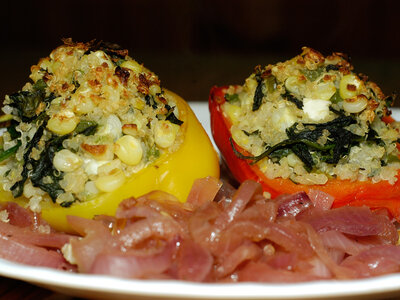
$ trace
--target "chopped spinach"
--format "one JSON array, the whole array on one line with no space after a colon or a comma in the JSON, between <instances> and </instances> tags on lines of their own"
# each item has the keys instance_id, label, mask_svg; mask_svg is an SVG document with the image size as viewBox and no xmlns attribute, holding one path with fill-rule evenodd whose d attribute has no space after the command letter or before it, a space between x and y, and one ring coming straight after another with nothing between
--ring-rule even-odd
<instances>
[{"instance_id":1,"label":"chopped spinach","mask_svg":"<svg viewBox=\"0 0 400 300\"><path fill-rule=\"evenodd\" d=\"M260 75L257 74L256 76L257 86L254 94L254 98L253 102L252 111L254 111L258 110L262 103L263 97L264 97L263 90L265 86L263 79Z\"/></svg>"},{"instance_id":2,"label":"chopped spinach","mask_svg":"<svg viewBox=\"0 0 400 300\"><path fill-rule=\"evenodd\" d=\"M80 86L80 83L74 78L72 79L72 83L75 87L73 91L72 92L73 95Z\"/></svg>"},{"instance_id":3,"label":"chopped spinach","mask_svg":"<svg viewBox=\"0 0 400 300\"><path fill-rule=\"evenodd\" d=\"M179 120L175 115L173 111L174 109L175 108L168 106L170 105L165 105L165 109L166 107L168 111L165 119L170 122L174 124L179 125L179 126L183 124L183 121Z\"/></svg>"},{"instance_id":4,"label":"chopped spinach","mask_svg":"<svg viewBox=\"0 0 400 300\"><path fill-rule=\"evenodd\" d=\"M20 123L16 122L18 121L12 120L10 126L7 127L7 131L10 135L12 141L13 140L19 137L20 137L20 133L16 130L16 126Z\"/></svg>"},{"instance_id":5,"label":"chopped spinach","mask_svg":"<svg viewBox=\"0 0 400 300\"><path fill-rule=\"evenodd\" d=\"M23 155L23 169L21 173L22 179L14 184L11 188L14 197L18 197L22 195L25 182L29 177L34 187L38 187L48 193L54 203L58 196L64 192L59 182L63 179L64 174L56 169L53 164L53 160L56 152L60 151L63 147L62 143L66 139L71 137L71 134L60 136L55 135L47 142L38 160L31 158L31 154L34 147L38 144L42 137L47 124L46 118L38 128L31 141L28 142ZM81 121L72 134L75 135L77 134L92 135L97 128L98 124L92 121ZM8 127L11 132L15 131L15 126ZM14 152L17 150L21 143L19 141ZM69 204L63 203L64 207Z\"/></svg>"},{"instance_id":6,"label":"chopped spinach","mask_svg":"<svg viewBox=\"0 0 400 300\"><path fill-rule=\"evenodd\" d=\"M112 43L100 40L92 40L88 45L88 49L84 54L86 55L91 53L89 52L94 52L100 50L109 55L114 63L118 62L119 60L124 59L128 54L128 50L123 49L122 47L117 44Z\"/></svg>"},{"instance_id":7,"label":"chopped spinach","mask_svg":"<svg viewBox=\"0 0 400 300\"><path fill-rule=\"evenodd\" d=\"M147 94L146 96L145 94L145 99L146 105L150 106L154 109L157 109L158 106L157 103L152 95Z\"/></svg>"},{"instance_id":8,"label":"chopped spinach","mask_svg":"<svg viewBox=\"0 0 400 300\"><path fill-rule=\"evenodd\" d=\"M256 131L249 132L245 130L242 131L248 136L253 135L257 135L261 132L258 130L254 130Z\"/></svg>"},{"instance_id":9,"label":"chopped spinach","mask_svg":"<svg viewBox=\"0 0 400 300\"><path fill-rule=\"evenodd\" d=\"M168 113L166 117L166 120L174 124L179 125L179 126L183 124L183 121L179 120L172 111Z\"/></svg>"},{"instance_id":10,"label":"chopped spinach","mask_svg":"<svg viewBox=\"0 0 400 300\"><path fill-rule=\"evenodd\" d=\"M269 154L269 158L276 161L276 160L280 160L282 157L286 157L287 156L293 151L288 148L284 148L282 149L278 149Z\"/></svg>"},{"instance_id":11,"label":"chopped spinach","mask_svg":"<svg viewBox=\"0 0 400 300\"><path fill-rule=\"evenodd\" d=\"M302 109L303 107L303 102L295 96L289 92L287 90L286 93L282 96L287 99L286 100L291 102L295 104L298 109Z\"/></svg>"},{"instance_id":12,"label":"chopped spinach","mask_svg":"<svg viewBox=\"0 0 400 300\"><path fill-rule=\"evenodd\" d=\"M46 83L41 79L36 82L33 86L32 91L21 91L10 95L9 97L11 100L10 106L16 109L18 115L23 122L29 122L38 117L37 116L36 111L40 103L44 102L46 105L52 101L55 97L54 93L46 96L45 88L47 87Z\"/></svg>"},{"instance_id":13,"label":"chopped spinach","mask_svg":"<svg viewBox=\"0 0 400 300\"><path fill-rule=\"evenodd\" d=\"M86 136L88 136L92 135L96 132L98 125L96 122L92 121L80 121L74 131L77 134L82 134Z\"/></svg>"},{"instance_id":14,"label":"chopped spinach","mask_svg":"<svg viewBox=\"0 0 400 300\"><path fill-rule=\"evenodd\" d=\"M340 67L337 65L330 64L328 65L327 65L325 69L327 73L328 72L332 70L335 71L339 70Z\"/></svg>"},{"instance_id":15,"label":"chopped spinach","mask_svg":"<svg viewBox=\"0 0 400 300\"><path fill-rule=\"evenodd\" d=\"M46 82L42 79L40 79L33 85L33 89L36 91L42 91L40 92L44 93L47 86Z\"/></svg>"},{"instance_id":16,"label":"chopped spinach","mask_svg":"<svg viewBox=\"0 0 400 300\"><path fill-rule=\"evenodd\" d=\"M74 202L75 201L65 201L61 203L60 204L61 207L66 208L70 207Z\"/></svg>"},{"instance_id":17,"label":"chopped spinach","mask_svg":"<svg viewBox=\"0 0 400 300\"><path fill-rule=\"evenodd\" d=\"M369 128L369 130L366 136L366 140L368 141L372 141L378 144L382 143L383 142L381 138L377 137L379 136L377 132L371 128Z\"/></svg>"},{"instance_id":18,"label":"chopped spinach","mask_svg":"<svg viewBox=\"0 0 400 300\"><path fill-rule=\"evenodd\" d=\"M361 141L363 137L354 134L344 128L345 127L356 122L351 116L341 116L329 122L313 124L303 124L305 129L297 130L297 125L296 123L286 130L289 140L305 140L321 145L316 142L323 135L323 131L329 132L329 139L323 147L313 149L314 151L319 152L321 159L327 163L336 164L342 156L346 155L349 152L350 148L353 144L357 144ZM309 162L307 158L298 156L304 163Z\"/></svg>"},{"instance_id":19,"label":"chopped spinach","mask_svg":"<svg viewBox=\"0 0 400 300\"><path fill-rule=\"evenodd\" d=\"M386 107L391 108L393 106L396 96L396 94L392 94L392 95L387 96L384 100L386 104Z\"/></svg>"},{"instance_id":20,"label":"chopped spinach","mask_svg":"<svg viewBox=\"0 0 400 300\"><path fill-rule=\"evenodd\" d=\"M31 159L32 171L30 175L30 178L34 186L39 188L48 193L54 203L59 195L65 192L60 185L59 181L63 178L63 173L56 170L53 164L53 160L56 152L62 149L62 143L69 135L65 135L63 136L58 136L52 139L46 143L46 147L42 152L38 161Z\"/></svg>"},{"instance_id":21,"label":"chopped spinach","mask_svg":"<svg viewBox=\"0 0 400 300\"><path fill-rule=\"evenodd\" d=\"M329 122L323 123L304 123L302 129L297 128L298 122L285 130L289 138L273 146L267 146L264 152L257 156L246 156L239 152L235 147L231 138L230 142L235 155L242 159L250 160L254 163L266 157L279 159L287 155L291 152L297 155L304 164L305 169L310 172L318 160L332 164L337 164L341 157L349 153L351 147L358 144L362 141L368 138L354 134L344 128L356 122L351 116L340 115L339 117ZM329 137L325 144L321 144L317 141L325 132L329 132Z\"/></svg>"},{"instance_id":22,"label":"chopped spinach","mask_svg":"<svg viewBox=\"0 0 400 300\"><path fill-rule=\"evenodd\" d=\"M31 160L30 155L33 149L39 142L43 134L46 124L40 126L35 133L31 141L28 142L23 156L24 165L23 163L23 169L21 173L22 179L14 184L10 189L11 190L14 197L16 198L22 195L24 185L28 177L29 170L28 168L29 166L30 168L32 159Z\"/></svg>"},{"instance_id":23,"label":"chopped spinach","mask_svg":"<svg viewBox=\"0 0 400 300\"><path fill-rule=\"evenodd\" d=\"M314 164L314 161L312 156L306 144L302 143L295 143L291 148L291 149L293 152L295 154L301 159L304 164L305 169L309 172L311 171Z\"/></svg>"}]
</instances>

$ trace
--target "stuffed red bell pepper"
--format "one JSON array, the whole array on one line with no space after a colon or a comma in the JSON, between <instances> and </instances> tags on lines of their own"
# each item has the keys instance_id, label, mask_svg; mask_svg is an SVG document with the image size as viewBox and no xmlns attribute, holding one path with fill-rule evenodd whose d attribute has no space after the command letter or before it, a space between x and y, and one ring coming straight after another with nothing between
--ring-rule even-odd
<instances>
[{"instance_id":1,"label":"stuffed red bell pepper","mask_svg":"<svg viewBox=\"0 0 400 300\"><path fill-rule=\"evenodd\" d=\"M264 67L258 66L242 86L212 87L209 102L213 137L231 172L239 182L251 178L261 183L265 192L270 193L272 198L279 194L314 189L321 190L335 196L334 206L352 205L357 206L367 205L372 208L385 208L400 221L400 182L399 177L400 163L397 143L400 138L398 124L390 116L390 108L395 96L385 96L377 85L371 81L364 75L357 75L344 54L336 53L326 57L313 49L304 47L301 54L288 61Z\"/></svg>"}]
</instances>

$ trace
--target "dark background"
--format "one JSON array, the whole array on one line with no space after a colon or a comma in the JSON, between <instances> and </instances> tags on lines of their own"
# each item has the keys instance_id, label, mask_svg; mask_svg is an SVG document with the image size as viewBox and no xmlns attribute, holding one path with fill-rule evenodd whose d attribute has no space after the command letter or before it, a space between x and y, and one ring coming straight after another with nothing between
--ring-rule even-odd
<instances>
[{"instance_id":1,"label":"dark background","mask_svg":"<svg viewBox=\"0 0 400 300\"><path fill-rule=\"evenodd\" d=\"M61 38L70 37L77 41L88 41L95 38L117 43L129 50L131 56L159 75L163 85L189 100L206 100L210 87L214 85L241 84L257 64L264 65L287 59L300 53L302 46L311 46L326 55L334 51L349 54L357 72L365 73L388 94L400 88L400 26L399 21L400 1L379 0L347 1L302 1L276 0L186 1L182 0L170 1L127 1L82 0L56 1L7 1L1 1L0 16L0 98L21 88L28 79L30 67L61 43Z\"/></svg>"}]
</instances>

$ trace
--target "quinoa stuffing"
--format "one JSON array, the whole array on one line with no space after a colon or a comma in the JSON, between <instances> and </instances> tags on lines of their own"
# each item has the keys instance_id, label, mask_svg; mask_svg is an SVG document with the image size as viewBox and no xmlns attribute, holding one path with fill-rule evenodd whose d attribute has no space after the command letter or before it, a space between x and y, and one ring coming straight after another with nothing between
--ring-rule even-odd
<instances>
[{"instance_id":1,"label":"quinoa stuffing","mask_svg":"<svg viewBox=\"0 0 400 300\"><path fill-rule=\"evenodd\" d=\"M400 167L399 152L396 145L400 137L397 122L390 121L390 108L394 99L394 95L386 97L377 85L361 74L357 75L344 54L336 53L326 57L311 48L304 47L301 54L287 61L264 67L257 66L254 72L246 80L243 86L231 86L226 89L225 102L222 107L224 115L231 121L232 146L237 156L257 164L269 179L280 178L290 179L295 183L311 185L318 184L323 185L331 178L355 181L364 181L370 179L374 182L385 180L392 184L398 180L396 176ZM236 149L235 143L248 152L243 153Z\"/></svg>"},{"instance_id":2,"label":"quinoa stuffing","mask_svg":"<svg viewBox=\"0 0 400 300\"><path fill-rule=\"evenodd\" d=\"M70 39L64 39L64 45L57 48L47 57L40 60L38 64L31 67L30 82L26 83L21 91L5 97L3 110L5 114L1 118L2 124L8 125L1 139L0 166L0 182L3 190L12 192L15 198L23 196L29 199L29 205L32 210L40 211L40 201L53 201L66 208L76 201L87 201L98 194L111 191L122 185L126 178L144 168L156 160L164 151L174 151L182 142L181 121L176 103L165 94L156 75L128 56L128 52L116 45L97 41L86 43L75 43Z\"/></svg>"}]
</instances>

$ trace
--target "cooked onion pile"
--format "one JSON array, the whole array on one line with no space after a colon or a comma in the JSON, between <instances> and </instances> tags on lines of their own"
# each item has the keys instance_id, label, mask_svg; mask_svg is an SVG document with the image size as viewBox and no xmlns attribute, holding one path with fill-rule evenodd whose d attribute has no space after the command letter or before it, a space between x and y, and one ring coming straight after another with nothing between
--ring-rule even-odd
<instances>
[{"instance_id":1,"label":"cooked onion pile","mask_svg":"<svg viewBox=\"0 0 400 300\"><path fill-rule=\"evenodd\" d=\"M0 257L12 261L29 265L46 267L72 271L77 268L68 263L64 258L60 250L69 241L72 236L64 233L56 233L45 221L41 219L39 214L23 208L12 202L0 203Z\"/></svg>"},{"instance_id":2,"label":"cooked onion pile","mask_svg":"<svg viewBox=\"0 0 400 300\"><path fill-rule=\"evenodd\" d=\"M275 282L295 282L326 279L349 279L370 277L400 271L400 247L396 245L398 238L397 230L385 211L371 211L365 207L346 207L331 209L332 197L319 191L280 196L273 200L264 198L259 184L253 181L246 181L236 190L226 183L222 185L216 179L207 178L196 181L186 203L180 203L171 195L156 191L136 199L130 198L122 202L115 216L97 216L95 221L71 216L68 221L83 238L74 237L54 232L36 216L11 203L3 206L0 228L1 239L0 256L9 259L28 264L68 269L74 269L63 258L58 250L62 249L65 257L82 273L101 274L130 278L153 279L175 279L202 282L229 282L252 281ZM10 253L17 253L15 257Z\"/></svg>"}]
</instances>

